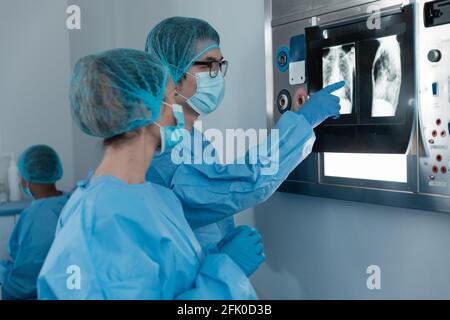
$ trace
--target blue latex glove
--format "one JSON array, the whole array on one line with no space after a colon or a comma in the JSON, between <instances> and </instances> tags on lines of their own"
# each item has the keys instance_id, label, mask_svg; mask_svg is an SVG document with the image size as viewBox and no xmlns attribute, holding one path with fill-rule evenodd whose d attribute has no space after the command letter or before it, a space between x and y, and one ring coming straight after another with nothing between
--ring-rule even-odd
<instances>
[{"instance_id":1,"label":"blue latex glove","mask_svg":"<svg viewBox=\"0 0 450 320\"><path fill-rule=\"evenodd\" d=\"M300 114L304 116L305 118L311 125L314 128L324 121L330 117L334 119L339 118L340 114L340 98L331 93L345 86L345 81L341 81L330 85L319 91L312 96L298 112Z\"/></svg>"},{"instance_id":2,"label":"blue latex glove","mask_svg":"<svg viewBox=\"0 0 450 320\"><path fill-rule=\"evenodd\" d=\"M257 230L246 226L241 226L236 228L227 235L218 245L219 251L226 254L243 270L247 277L251 276L262 263L264 262L265 258L263 245L261 241L261 236Z\"/></svg>"}]
</instances>

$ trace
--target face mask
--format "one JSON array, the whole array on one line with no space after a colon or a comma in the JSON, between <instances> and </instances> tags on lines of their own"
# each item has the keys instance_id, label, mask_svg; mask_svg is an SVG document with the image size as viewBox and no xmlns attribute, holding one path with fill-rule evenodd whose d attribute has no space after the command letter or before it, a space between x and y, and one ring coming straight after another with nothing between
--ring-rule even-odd
<instances>
[{"instance_id":1,"label":"face mask","mask_svg":"<svg viewBox=\"0 0 450 320\"><path fill-rule=\"evenodd\" d=\"M161 148L160 152L161 154L168 150L173 149L176 145L182 141L185 130L185 125L183 109L181 105L176 104L170 105L164 102L164 104L172 108L173 114L176 120L177 124L176 126L162 126L157 123L154 123L160 128L161 142Z\"/></svg>"},{"instance_id":2,"label":"face mask","mask_svg":"<svg viewBox=\"0 0 450 320\"><path fill-rule=\"evenodd\" d=\"M29 197L34 198L28 186L24 187L23 186L22 190L25 195Z\"/></svg>"},{"instance_id":3,"label":"face mask","mask_svg":"<svg viewBox=\"0 0 450 320\"><path fill-rule=\"evenodd\" d=\"M215 78L211 78L209 72L202 72L194 75L189 73L188 74L195 77L197 86L196 92L190 99L178 94L187 100L188 105L192 107L195 111L201 115L205 115L210 113L217 109L221 103L224 97L225 89L225 80L221 71Z\"/></svg>"}]
</instances>

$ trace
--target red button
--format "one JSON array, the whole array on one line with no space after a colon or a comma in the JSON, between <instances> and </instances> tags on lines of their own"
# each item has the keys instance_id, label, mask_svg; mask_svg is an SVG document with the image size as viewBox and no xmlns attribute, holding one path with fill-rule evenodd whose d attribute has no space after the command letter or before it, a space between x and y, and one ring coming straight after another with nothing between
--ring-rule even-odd
<instances>
[{"instance_id":1,"label":"red button","mask_svg":"<svg viewBox=\"0 0 450 320\"><path fill-rule=\"evenodd\" d=\"M441 162L442 160L442 155L437 155L436 160L437 158L437 161Z\"/></svg>"},{"instance_id":2,"label":"red button","mask_svg":"<svg viewBox=\"0 0 450 320\"><path fill-rule=\"evenodd\" d=\"M446 132L445 130L441 132L441 137L445 137L447 133Z\"/></svg>"},{"instance_id":3,"label":"red button","mask_svg":"<svg viewBox=\"0 0 450 320\"><path fill-rule=\"evenodd\" d=\"M437 119L436 122L436 123L438 126L441 125L441 119Z\"/></svg>"},{"instance_id":4,"label":"red button","mask_svg":"<svg viewBox=\"0 0 450 320\"><path fill-rule=\"evenodd\" d=\"M444 174L448 173L447 172L447 168L444 166L442 167L441 168L441 172Z\"/></svg>"},{"instance_id":5,"label":"red button","mask_svg":"<svg viewBox=\"0 0 450 320\"><path fill-rule=\"evenodd\" d=\"M438 166L433 166L432 171L434 172L432 173L436 173L435 174L439 172L439 170Z\"/></svg>"},{"instance_id":6,"label":"red button","mask_svg":"<svg viewBox=\"0 0 450 320\"><path fill-rule=\"evenodd\" d=\"M438 133L436 130L433 130L432 132L432 136L435 137L437 137Z\"/></svg>"}]
</instances>

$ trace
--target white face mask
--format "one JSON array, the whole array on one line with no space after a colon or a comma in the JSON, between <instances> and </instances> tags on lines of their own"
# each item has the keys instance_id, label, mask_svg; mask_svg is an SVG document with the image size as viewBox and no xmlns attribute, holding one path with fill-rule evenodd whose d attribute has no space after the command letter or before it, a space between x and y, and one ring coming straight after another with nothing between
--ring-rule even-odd
<instances>
[{"instance_id":1,"label":"white face mask","mask_svg":"<svg viewBox=\"0 0 450 320\"><path fill-rule=\"evenodd\" d=\"M214 78L211 77L209 72L204 72L195 74L187 73L189 75L195 77L197 86L196 92L191 98L187 98L179 93L176 93L185 99L189 106L201 115L206 115L211 113L217 109L223 100L225 92L225 80L221 72Z\"/></svg>"},{"instance_id":2,"label":"white face mask","mask_svg":"<svg viewBox=\"0 0 450 320\"><path fill-rule=\"evenodd\" d=\"M23 187L22 188L23 193L27 196L34 199L34 197L30 189L29 188L28 184L27 186Z\"/></svg>"}]
</instances>

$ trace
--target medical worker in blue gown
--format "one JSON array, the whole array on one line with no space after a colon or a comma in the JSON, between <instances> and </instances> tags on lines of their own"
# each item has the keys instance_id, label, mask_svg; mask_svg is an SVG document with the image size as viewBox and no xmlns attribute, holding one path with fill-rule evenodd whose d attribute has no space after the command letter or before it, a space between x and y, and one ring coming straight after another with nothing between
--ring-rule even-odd
<instances>
[{"instance_id":1,"label":"medical worker in blue gown","mask_svg":"<svg viewBox=\"0 0 450 320\"><path fill-rule=\"evenodd\" d=\"M68 199L69 194L57 190L55 183L62 178L63 172L61 162L57 154L51 147L44 145L35 145L25 150L19 157L18 166L21 177L21 182L24 193L33 199L29 207L22 211L19 219L11 234L8 247L11 259L1 263L5 271L0 283L2 284L2 299L37 299L36 281L41 268L53 240L58 219L61 211Z\"/></svg>"},{"instance_id":2,"label":"medical worker in blue gown","mask_svg":"<svg viewBox=\"0 0 450 320\"><path fill-rule=\"evenodd\" d=\"M38 294L40 299L250 299L257 298L248 278L264 260L263 248L259 233L254 229L244 226L233 229L214 251L204 252L186 220L181 204L173 191L160 185L145 181L145 174L155 153L170 150L183 138L184 128L183 107L174 103L174 85L166 68L151 59L147 53L128 49L119 49L83 58L76 64L70 88L71 109L74 121L87 134L104 139L104 155L100 164L93 173L80 183L61 214L55 239L38 279Z\"/></svg>"},{"instance_id":3,"label":"medical worker in blue gown","mask_svg":"<svg viewBox=\"0 0 450 320\"><path fill-rule=\"evenodd\" d=\"M181 201L187 220L194 230L203 247L215 246L220 239L234 228L233 215L267 200L294 169L310 154L315 138L313 128L329 117L339 117L339 98L330 93L344 86L344 81L330 86L312 96L299 112L286 111L275 126L280 132L278 172L268 175L262 174L263 163L251 164L247 161L243 164L192 164L199 157L192 152L191 163L178 165L171 161L171 152L166 152L153 158L152 164L147 173L147 180L171 188ZM198 116L205 116L215 111L222 101L225 91L225 79L228 63L222 56L219 34L211 25L200 19L180 17L173 17L162 21L149 33L145 50L169 67L177 92L176 103L182 105L185 111L186 128L191 130L192 144L199 143L205 151L210 142L200 134L194 134L193 124Z\"/></svg>"}]
</instances>

